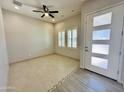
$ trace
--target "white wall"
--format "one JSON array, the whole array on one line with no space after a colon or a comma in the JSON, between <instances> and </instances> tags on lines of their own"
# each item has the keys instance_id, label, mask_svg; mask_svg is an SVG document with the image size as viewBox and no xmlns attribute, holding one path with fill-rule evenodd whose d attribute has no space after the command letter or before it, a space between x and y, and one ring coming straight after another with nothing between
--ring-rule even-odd
<instances>
[{"instance_id":1,"label":"white wall","mask_svg":"<svg viewBox=\"0 0 124 93\"><path fill-rule=\"evenodd\" d=\"M123 53L123 59L122 70L122 75L121 79L123 83L123 87L124 85L124 50Z\"/></svg>"},{"instance_id":2,"label":"white wall","mask_svg":"<svg viewBox=\"0 0 124 93\"><path fill-rule=\"evenodd\" d=\"M50 23L44 22L37 19L35 19L25 16L12 12L5 10L3 10L3 12L4 22L6 35L7 43L8 54L10 63L12 63L36 57L47 55L53 53L54 46L53 41L53 37L54 25Z\"/></svg>"},{"instance_id":3,"label":"white wall","mask_svg":"<svg viewBox=\"0 0 124 93\"><path fill-rule=\"evenodd\" d=\"M4 31L3 18L1 8L0 6L0 91L5 91L5 89L7 86L7 81L8 77L7 79L8 75L8 69L9 65L8 67L8 61L6 48L5 37Z\"/></svg>"},{"instance_id":4,"label":"white wall","mask_svg":"<svg viewBox=\"0 0 124 93\"><path fill-rule=\"evenodd\" d=\"M78 27L78 37L80 37L79 34L80 36L80 32L81 28L80 30L81 26L81 15L77 15L75 16L70 18L62 21L55 24L55 35L56 33L55 38L56 36L55 41L56 39L55 44L55 52L62 55L70 57L77 59L80 59L80 38L78 38L79 42L79 48L78 49L74 49L68 48L67 47L63 48L58 47L58 34L56 34L60 31L66 31L68 28L73 27Z\"/></svg>"},{"instance_id":5,"label":"white wall","mask_svg":"<svg viewBox=\"0 0 124 93\"><path fill-rule=\"evenodd\" d=\"M119 78L119 82L123 84L123 88L124 86L124 42L123 44L122 48L123 47L122 51L122 55L123 55L121 59L119 60L123 62L120 64L120 69L121 67L120 71L121 69L121 74ZM124 36L123 39L124 41Z\"/></svg>"}]
</instances>

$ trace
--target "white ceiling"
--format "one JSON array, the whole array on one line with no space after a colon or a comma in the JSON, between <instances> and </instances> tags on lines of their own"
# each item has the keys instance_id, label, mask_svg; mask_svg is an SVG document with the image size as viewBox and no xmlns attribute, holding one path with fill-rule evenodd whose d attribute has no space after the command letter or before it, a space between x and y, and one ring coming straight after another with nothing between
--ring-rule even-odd
<instances>
[{"instance_id":1,"label":"white ceiling","mask_svg":"<svg viewBox=\"0 0 124 93\"><path fill-rule=\"evenodd\" d=\"M3 9L5 9L15 12L25 15L40 19L41 20L43 20L49 22L55 23L62 20L75 15L79 14L81 10L81 7L82 3L86 0L16 0L22 2L24 4L32 5L30 6L24 5L18 10L14 8L16 6L13 4L13 0L0 0L0 3ZM35 9L35 7L31 7L31 6L35 6L40 7L42 5L44 5L42 4L53 6L48 9L53 10L58 10L59 12L59 13L54 15L55 17L55 22L52 21L52 18L48 17L41 18L40 16L43 14L39 13L34 13L31 11ZM74 12L71 11L74 10Z\"/></svg>"}]
</instances>

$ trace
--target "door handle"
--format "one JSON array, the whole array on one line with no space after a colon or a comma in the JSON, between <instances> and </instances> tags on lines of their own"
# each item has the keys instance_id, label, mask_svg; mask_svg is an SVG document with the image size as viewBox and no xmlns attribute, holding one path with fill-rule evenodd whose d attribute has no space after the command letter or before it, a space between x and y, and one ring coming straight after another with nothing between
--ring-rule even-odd
<instances>
[{"instance_id":1,"label":"door handle","mask_svg":"<svg viewBox=\"0 0 124 93\"><path fill-rule=\"evenodd\" d=\"M85 48L85 52L89 52L87 45Z\"/></svg>"},{"instance_id":2,"label":"door handle","mask_svg":"<svg viewBox=\"0 0 124 93\"><path fill-rule=\"evenodd\" d=\"M85 52L89 52L90 51L86 49Z\"/></svg>"},{"instance_id":3,"label":"door handle","mask_svg":"<svg viewBox=\"0 0 124 93\"><path fill-rule=\"evenodd\" d=\"M88 48L86 45L85 49Z\"/></svg>"}]
</instances>

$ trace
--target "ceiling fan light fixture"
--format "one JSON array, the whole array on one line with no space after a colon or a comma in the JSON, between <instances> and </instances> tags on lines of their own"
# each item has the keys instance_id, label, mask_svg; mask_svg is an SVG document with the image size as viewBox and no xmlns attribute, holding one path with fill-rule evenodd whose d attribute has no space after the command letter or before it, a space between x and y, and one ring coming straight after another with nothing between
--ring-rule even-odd
<instances>
[{"instance_id":1,"label":"ceiling fan light fixture","mask_svg":"<svg viewBox=\"0 0 124 93\"><path fill-rule=\"evenodd\" d=\"M44 13L46 14L44 15L48 17L50 15L48 13Z\"/></svg>"},{"instance_id":2,"label":"ceiling fan light fixture","mask_svg":"<svg viewBox=\"0 0 124 93\"><path fill-rule=\"evenodd\" d=\"M19 10L20 8L16 5L15 4L15 9Z\"/></svg>"},{"instance_id":3,"label":"ceiling fan light fixture","mask_svg":"<svg viewBox=\"0 0 124 93\"><path fill-rule=\"evenodd\" d=\"M52 19L53 23L55 20L56 19Z\"/></svg>"}]
</instances>

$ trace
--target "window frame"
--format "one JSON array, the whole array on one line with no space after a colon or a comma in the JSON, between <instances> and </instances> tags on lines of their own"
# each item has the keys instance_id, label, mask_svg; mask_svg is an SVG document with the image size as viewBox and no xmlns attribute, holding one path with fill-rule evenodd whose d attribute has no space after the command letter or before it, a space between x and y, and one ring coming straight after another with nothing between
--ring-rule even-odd
<instances>
[{"instance_id":1,"label":"window frame","mask_svg":"<svg viewBox=\"0 0 124 93\"><path fill-rule=\"evenodd\" d=\"M59 31L57 35L58 37L58 43L57 42L58 47L62 48L66 47L66 32L65 31L60 31L60 33ZM62 37L63 33L64 32L64 46L63 44L63 40L62 39L63 35ZM60 43L62 44L60 46L59 43ZM59 34L61 36L61 37L60 36L59 38ZM60 42L60 38L61 38L61 40Z\"/></svg>"},{"instance_id":2,"label":"window frame","mask_svg":"<svg viewBox=\"0 0 124 93\"><path fill-rule=\"evenodd\" d=\"M78 40L79 42L78 35L78 27L71 27L73 28L69 28L66 30L66 34L67 38L66 36L67 40L66 38L67 42L67 48L72 49L78 49L79 48L79 44ZM76 29L77 31L77 38L76 43L77 43L76 47L73 47L73 30ZM71 47L68 46L68 31L71 31Z\"/></svg>"},{"instance_id":3,"label":"window frame","mask_svg":"<svg viewBox=\"0 0 124 93\"><path fill-rule=\"evenodd\" d=\"M79 31L77 30L79 30L78 26L70 26L72 27L68 27L66 30L57 32L57 47L60 48L64 48L76 50L79 49L79 39L78 34L79 36ZM71 33L73 29L76 29L77 31L77 38L76 43L77 41L77 47L68 47L68 31L71 30ZM60 32L65 32L65 46L63 47L59 46L59 40L58 36ZM71 46L72 46L72 45L71 44Z\"/></svg>"}]
</instances>

